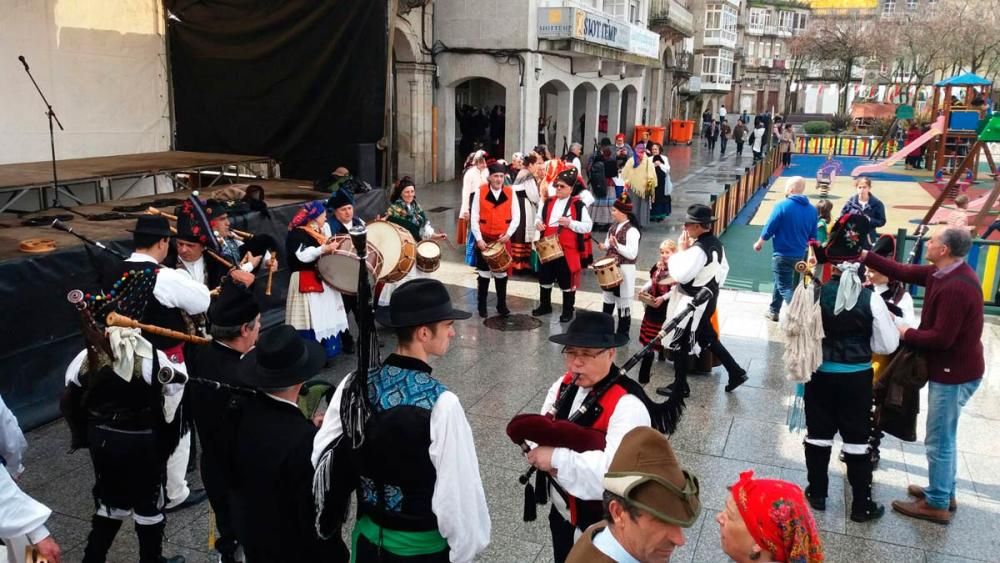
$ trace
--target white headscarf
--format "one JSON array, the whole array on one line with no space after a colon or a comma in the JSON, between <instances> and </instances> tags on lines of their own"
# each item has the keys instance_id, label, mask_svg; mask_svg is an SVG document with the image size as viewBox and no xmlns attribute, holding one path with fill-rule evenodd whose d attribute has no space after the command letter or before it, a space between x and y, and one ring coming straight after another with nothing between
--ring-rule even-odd
<instances>
[{"instance_id":1,"label":"white headscarf","mask_svg":"<svg viewBox=\"0 0 1000 563\"><path fill-rule=\"evenodd\" d=\"M856 304L862 288L858 272L860 264L855 262L840 263L835 266L842 273L837 292L834 310L835 315L847 310L853 309Z\"/></svg>"}]
</instances>

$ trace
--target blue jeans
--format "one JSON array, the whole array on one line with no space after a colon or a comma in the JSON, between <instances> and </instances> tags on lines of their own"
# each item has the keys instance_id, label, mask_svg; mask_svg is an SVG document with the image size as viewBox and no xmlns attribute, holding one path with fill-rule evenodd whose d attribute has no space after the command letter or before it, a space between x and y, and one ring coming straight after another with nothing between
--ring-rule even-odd
<instances>
[{"instance_id":1,"label":"blue jeans","mask_svg":"<svg viewBox=\"0 0 1000 563\"><path fill-rule=\"evenodd\" d=\"M794 289L794 267L797 262L801 260L801 257L797 258L774 255L772 258L772 271L774 282L774 287L769 311L777 315L780 311L783 300L786 304L791 302Z\"/></svg>"},{"instance_id":2,"label":"blue jeans","mask_svg":"<svg viewBox=\"0 0 1000 563\"><path fill-rule=\"evenodd\" d=\"M980 385L981 379L960 384L946 384L929 382L928 406L925 445L928 462L929 485L925 490L926 500L929 505L938 509L947 509L951 496L955 495L956 485L957 459L956 442L959 416L962 409Z\"/></svg>"}]
</instances>

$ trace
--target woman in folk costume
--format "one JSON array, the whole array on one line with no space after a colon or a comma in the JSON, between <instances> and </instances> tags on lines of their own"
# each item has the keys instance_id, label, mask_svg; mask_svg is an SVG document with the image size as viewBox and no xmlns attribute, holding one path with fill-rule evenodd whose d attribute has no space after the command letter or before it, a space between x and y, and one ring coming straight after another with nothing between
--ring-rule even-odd
<instances>
[{"instance_id":1,"label":"woman in folk costume","mask_svg":"<svg viewBox=\"0 0 1000 563\"><path fill-rule=\"evenodd\" d=\"M650 220L654 222L661 222L672 213L671 196L673 187L670 175L670 163L660 144L654 143L651 149L652 156L651 156L657 179L657 184L654 196L654 200L650 215Z\"/></svg>"},{"instance_id":2,"label":"woman in folk costume","mask_svg":"<svg viewBox=\"0 0 1000 563\"><path fill-rule=\"evenodd\" d=\"M464 165L463 182L460 204L460 211L456 237L460 244L466 244L466 264L474 266L473 250L474 242L468 236L470 209L473 196L481 186L486 182L488 174L487 169L487 154L482 150L477 150L468 156Z\"/></svg>"},{"instance_id":3,"label":"woman in folk costume","mask_svg":"<svg viewBox=\"0 0 1000 563\"><path fill-rule=\"evenodd\" d=\"M628 336L631 320L630 308L634 297L636 269L635 264L639 248L640 236L632 210L632 205L627 194L622 194L622 197L615 201L612 211L614 225L609 231L605 242L599 247L607 252L606 257L615 258L623 278L622 283L612 290L603 290L603 312L611 315L617 306L618 312L617 333Z\"/></svg>"},{"instance_id":4,"label":"woman in folk costume","mask_svg":"<svg viewBox=\"0 0 1000 563\"><path fill-rule=\"evenodd\" d=\"M659 246L659 260L650 270L650 280L641 288L641 292L647 294L654 299L653 305L645 305L644 315L640 329L639 342L644 347L655 338L666 321L667 301L671 290L675 284L669 273L668 261L671 255L677 251L677 243L671 239L666 239ZM650 381L650 375L653 359L652 352L643 357L638 378L639 383L644 385ZM665 361L665 350L661 342L657 342L653 349L658 356L659 361Z\"/></svg>"},{"instance_id":5,"label":"woman in folk costume","mask_svg":"<svg viewBox=\"0 0 1000 563\"><path fill-rule=\"evenodd\" d=\"M286 251L291 272L286 306L285 323L294 327L304 338L316 340L324 345L328 359L336 356L339 350L338 334L349 329L346 311L341 294L320 279L316 265L321 257L333 253L336 249L336 245L329 243L330 233L325 206L321 200L305 203L289 223L286 241Z\"/></svg>"},{"instance_id":6,"label":"woman in folk costume","mask_svg":"<svg viewBox=\"0 0 1000 563\"><path fill-rule=\"evenodd\" d=\"M544 163L541 156L533 150L522 156L523 166L512 183L512 188L517 198L517 202L521 215L521 222L511 240L511 248L512 268L514 272L523 271L532 271L532 244L537 237L537 232L535 228L535 212L540 199L538 181L541 176Z\"/></svg>"},{"instance_id":7,"label":"woman in folk costume","mask_svg":"<svg viewBox=\"0 0 1000 563\"><path fill-rule=\"evenodd\" d=\"M512 186L519 174L525 167L524 160L525 154L520 152L515 152L511 157L511 161L508 166L508 171L506 176L505 183Z\"/></svg>"},{"instance_id":8,"label":"woman in folk costume","mask_svg":"<svg viewBox=\"0 0 1000 563\"><path fill-rule=\"evenodd\" d=\"M409 176L405 176L396 183L390 195L391 203L385 215L386 220L406 229L417 242L425 240L447 240L447 234L436 232L416 199L414 182ZM393 292L398 286L412 279L426 276L414 266L401 281L390 283L385 283L379 295L378 306L388 306Z\"/></svg>"},{"instance_id":9,"label":"woman in folk costume","mask_svg":"<svg viewBox=\"0 0 1000 563\"><path fill-rule=\"evenodd\" d=\"M653 161L646 152L645 145L641 143L634 148L634 153L622 170L622 178L632 198L632 202L637 216L642 221L648 219L650 202L657 184L657 176ZM641 226L639 222L635 226Z\"/></svg>"}]
</instances>

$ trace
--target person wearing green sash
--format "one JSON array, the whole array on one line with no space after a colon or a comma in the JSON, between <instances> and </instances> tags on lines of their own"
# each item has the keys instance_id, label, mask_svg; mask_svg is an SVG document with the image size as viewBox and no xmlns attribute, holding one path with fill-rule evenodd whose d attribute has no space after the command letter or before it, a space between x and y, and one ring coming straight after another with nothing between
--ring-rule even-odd
<instances>
[{"instance_id":1,"label":"person wearing green sash","mask_svg":"<svg viewBox=\"0 0 1000 563\"><path fill-rule=\"evenodd\" d=\"M471 562L489 543L491 526L471 429L457 396L432 376L429 357L444 357L455 334L454 322L470 318L470 313L453 308L448 292L438 280L422 278L405 282L393 293L389 307L377 310L375 319L396 331L398 346L383 364L360 377L352 373L338 385L313 443L314 494L317 505L317 531L323 536L338 535L351 492L357 499L356 523L351 538L351 562Z\"/></svg>"}]
</instances>

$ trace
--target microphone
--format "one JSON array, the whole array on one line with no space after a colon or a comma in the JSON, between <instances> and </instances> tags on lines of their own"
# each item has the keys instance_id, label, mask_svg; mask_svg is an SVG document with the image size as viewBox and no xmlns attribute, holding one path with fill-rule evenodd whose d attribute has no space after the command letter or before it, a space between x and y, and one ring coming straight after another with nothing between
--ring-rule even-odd
<instances>
[{"instance_id":1,"label":"microphone","mask_svg":"<svg viewBox=\"0 0 1000 563\"><path fill-rule=\"evenodd\" d=\"M714 295L712 291L706 287L702 287L694 297L692 304L696 307L701 305L705 303L711 299Z\"/></svg>"},{"instance_id":2,"label":"microphone","mask_svg":"<svg viewBox=\"0 0 1000 563\"><path fill-rule=\"evenodd\" d=\"M29 66L26 61L25 57L23 55L19 55L17 59L21 62L27 72L29 70Z\"/></svg>"}]
</instances>

